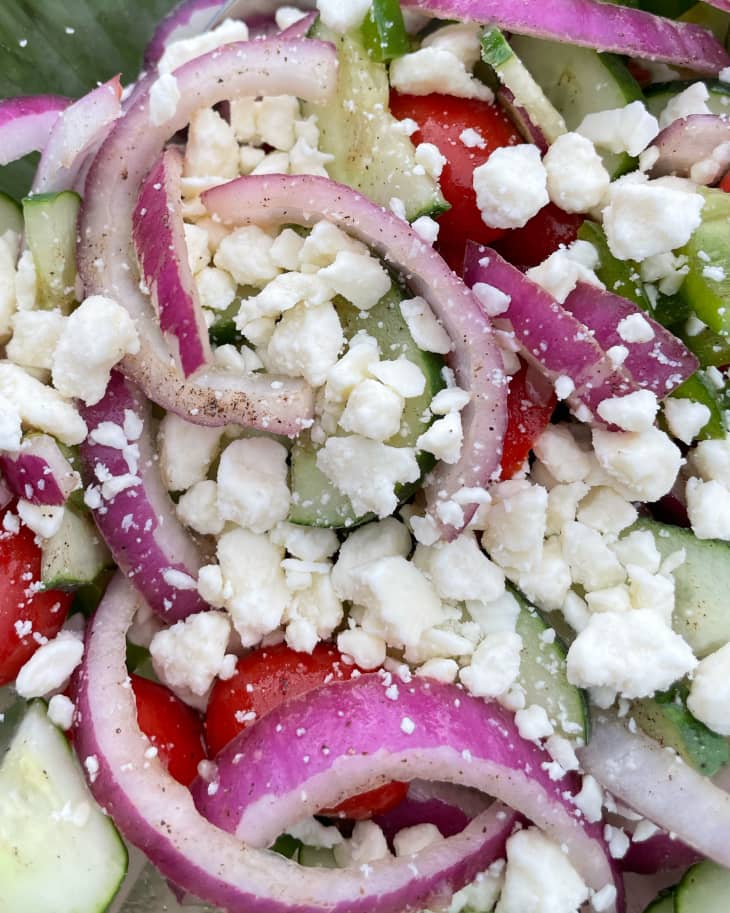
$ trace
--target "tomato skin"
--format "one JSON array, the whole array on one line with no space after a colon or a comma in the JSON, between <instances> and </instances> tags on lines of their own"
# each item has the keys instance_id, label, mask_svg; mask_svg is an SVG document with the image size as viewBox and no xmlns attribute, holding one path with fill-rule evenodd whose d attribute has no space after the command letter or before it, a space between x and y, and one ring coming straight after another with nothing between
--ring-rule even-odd
<instances>
[{"instance_id":1,"label":"tomato skin","mask_svg":"<svg viewBox=\"0 0 730 913\"><path fill-rule=\"evenodd\" d=\"M452 208L438 217L440 227L438 248L451 267L461 274L466 241L470 239L482 244L490 244L504 234L504 230L491 228L484 223L476 202L476 195L473 188L473 170L485 162L496 148L522 143L523 139L506 115L497 105L477 100L437 94L423 96L403 95L393 92L390 98L391 111L397 119L412 118L420 127L412 137L414 144L425 142L435 144L446 160L439 182L444 196ZM468 148L460 138L463 131L470 128L477 131L485 141L484 148Z\"/></svg>"},{"instance_id":2,"label":"tomato skin","mask_svg":"<svg viewBox=\"0 0 730 913\"><path fill-rule=\"evenodd\" d=\"M718 187L725 192L730 192L730 171L724 175Z\"/></svg>"},{"instance_id":3,"label":"tomato skin","mask_svg":"<svg viewBox=\"0 0 730 913\"><path fill-rule=\"evenodd\" d=\"M157 749L159 757L172 776L183 785L189 786L198 774L198 764L207 757L204 739L202 719L196 712L181 701L167 687L132 673L130 678L137 706L137 716L139 727Z\"/></svg>"},{"instance_id":4,"label":"tomato skin","mask_svg":"<svg viewBox=\"0 0 730 913\"><path fill-rule=\"evenodd\" d=\"M503 445L501 464L502 470L501 479L511 479L520 469L528 456L536 439L540 436L550 422L557 400L551 389L546 397L543 391L535 391L530 382L529 368L525 365L512 377L509 386L507 404L508 418L507 429Z\"/></svg>"},{"instance_id":5,"label":"tomato skin","mask_svg":"<svg viewBox=\"0 0 730 913\"><path fill-rule=\"evenodd\" d=\"M234 676L226 681L218 680L212 690L205 721L207 743L213 758L238 734L286 700L305 694L329 682L346 680L359 671L356 666L345 664L336 648L332 644L319 643L311 654L297 653L283 643L253 651L239 660ZM405 796L408 784L392 783L346 800L326 813L360 820L385 812L399 803Z\"/></svg>"},{"instance_id":6,"label":"tomato skin","mask_svg":"<svg viewBox=\"0 0 730 913\"><path fill-rule=\"evenodd\" d=\"M35 534L27 527L22 524L16 533L0 531L0 686L13 681L22 667L40 646L38 639L43 638L51 639L59 632L68 615L74 594L57 591L41 591L28 596L28 587L40 580L41 564L41 551L35 542ZM20 634L16 624L26 626L23 622L30 622L31 628L27 633ZM12 509L8 508L2 514L3 519Z\"/></svg>"},{"instance_id":7,"label":"tomato skin","mask_svg":"<svg viewBox=\"0 0 730 913\"><path fill-rule=\"evenodd\" d=\"M511 230L494 243L494 247L503 257L523 271L539 264L562 245L568 245L576 239L578 230L585 218L581 215L567 213L550 203L541 210L522 228Z\"/></svg>"}]
</instances>

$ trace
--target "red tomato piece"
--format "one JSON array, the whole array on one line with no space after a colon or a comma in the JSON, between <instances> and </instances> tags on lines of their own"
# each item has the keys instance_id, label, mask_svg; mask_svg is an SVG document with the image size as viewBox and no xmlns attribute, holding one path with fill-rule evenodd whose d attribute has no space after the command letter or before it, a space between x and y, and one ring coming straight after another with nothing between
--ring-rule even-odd
<instances>
[{"instance_id":1,"label":"red tomato piece","mask_svg":"<svg viewBox=\"0 0 730 913\"><path fill-rule=\"evenodd\" d=\"M181 701L167 687L132 673L130 677L136 701L139 727L158 751L158 755L172 777L185 786L189 786L198 774L198 763L206 758L202 719L196 712Z\"/></svg>"},{"instance_id":2,"label":"red tomato piece","mask_svg":"<svg viewBox=\"0 0 730 913\"><path fill-rule=\"evenodd\" d=\"M34 533L22 524L17 532L0 531L0 686L14 681L19 671L46 638L51 639L58 633L67 617L74 594L53 590L36 592L41 572L41 551L36 543ZM10 513L9 509L2 513L3 518Z\"/></svg>"},{"instance_id":3,"label":"red tomato piece","mask_svg":"<svg viewBox=\"0 0 730 913\"><path fill-rule=\"evenodd\" d=\"M491 228L484 223L476 202L476 195L473 189L473 170L485 162L496 148L522 143L523 139L506 115L497 105L476 100L438 94L424 96L402 95L391 92L390 103L391 111L397 119L412 118L420 127L412 137L414 143L428 142L434 144L447 160L440 178L441 191L452 208L438 217L440 227L438 248L451 267L461 274L466 241L470 239L483 244L489 244L504 234L504 230ZM468 147L460 137L467 128L475 131L483 138L483 147Z\"/></svg>"},{"instance_id":4,"label":"red tomato piece","mask_svg":"<svg viewBox=\"0 0 730 913\"><path fill-rule=\"evenodd\" d=\"M212 689L204 725L208 744L212 758L239 733L289 698L297 697L331 681L349 679L356 667L344 663L340 653L331 644L319 643L311 654L295 652L284 643L253 651L238 661L235 675L227 681L218 680ZM328 813L359 819L382 813L397 805L405 796L408 784L394 783L368 792L345 801Z\"/></svg>"},{"instance_id":5,"label":"red tomato piece","mask_svg":"<svg viewBox=\"0 0 730 913\"><path fill-rule=\"evenodd\" d=\"M730 170L722 179L718 187L725 192L730 192Z\"/></svg>"},{"instance_id":6,"label":"red tomato piece","mask_svg":"<svg viewBox=\"0 0 730 913\"><path fill-rule=\"evenodd\" d=\"M510 379L507 404L508 422L503 446L502 461L502 479L512 478L519 470L528 456L535 441L545 429L549 423L557 401L554 392L542 378L537 379L526 365Z\"/></svg>"},{"instance_id":7,"label":"red tomato piece","mask_svg":"<svg viewBox=\"0 0 730 913\"><path fill-rule=\"evenodd\" d=\"M568 245L576 239L578 230L585 218L581 215L567 213L550 203L534 216L524 227L510 231L492 245L506 259L523 271L539 264L562 245Z\"/></svg>"}]
</instances>

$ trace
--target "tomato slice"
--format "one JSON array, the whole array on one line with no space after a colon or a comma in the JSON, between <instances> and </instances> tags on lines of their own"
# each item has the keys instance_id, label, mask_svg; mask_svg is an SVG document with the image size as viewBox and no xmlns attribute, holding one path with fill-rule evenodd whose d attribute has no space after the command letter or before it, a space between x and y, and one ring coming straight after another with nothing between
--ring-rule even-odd
<instances>
[{"instance_id":1,"label":"tomato slice","mask_svg":"<svg viewBox=\"0 0 730 913\"><path fill-rule=\"evenodd\" d=\"M507 403L508 417L507 429L503 445L501 479L511 479L520 469L537 439L542 433L550 422L557 400L554 392L544 379L535 375L528 366L524 365L519 372L512 376L509 387Z\"/></svg>"},{"instance_id":2,"label":"tomato slice","mask_svg":"<svg viewBox=\"0 0 730 913\"><path fill-rule=\"evenodd\" d=\"M730 171L724 175L718 187L725 192L730 192Z\"/></svg>"},{"instance_id":3,"label":"tomato slice","mask_svg":"<svg viewBox=\"0 0 730 913\"><path fill-rule=\"evenodd\" d=\"M420 127L412 137L415 144L426 142L436 145L447 160L440 178L441 191L452 208L438 217L440 227L438 248L451 267L461 274L466 241L470 239L483 244L489 244L504 234L504 230L491 228L485 224L477 206L473 183L473 170L485 162L496 148L522 143L523 139L505 114L497 105L476 100L438 94L419 96L391 93L390 102L391 111L397 119L412 118ZM467 130L477 131L484 145L471 147L465 144L462 135Z\"/></svg>"},{"instance_id":4,"label":"tomato slice","mask_svg":"<svg viewBox=\"0 0 730 913\"><path fill-rule=\"evenodd\" d=\"M198 763L206 758L202 719L196 712L181 701L167 687L132 673L130 677L136 701L139 727L158 751L158 755L172 776L185 786L189 786L198 774Z\"/></svg>"},{"instance_id":5,"label":"tomato slice","mask_svg":"<svg viewBox=\"0 0 730 913\"><path fill-rule=\"evenodd\" d=\"M53 637L58 633L67 617L73 600L73 594L54 590L40 591L41 551L36 542L34 532L22 525L14 533L12 524L8 523L9 531L0 521L0 686L13 681L22 667L44 641ZM13 516L11 507L2 512L2 521Z\"/></svg>"},{"instance_id":6,"label":"tomato slice","mask_svg":"<svg viewBox=\"0 0 730 913\"><path fill-rule=\"evenodd\" d=\"M227 681L218 680L214 685L208 705L205 721L207 744L213 757L239 733L289 698L297 697L333 680L347 680L355 672L359 672L355 666L345 664L340 653L331 644L319 643L311 654L299 653L282 644L253 651L238 661L235 675ZM392 783L347 800L327 813L361 820L385 812L399 803L405 796L408 784Z\"/></svg>"}]
</instances>

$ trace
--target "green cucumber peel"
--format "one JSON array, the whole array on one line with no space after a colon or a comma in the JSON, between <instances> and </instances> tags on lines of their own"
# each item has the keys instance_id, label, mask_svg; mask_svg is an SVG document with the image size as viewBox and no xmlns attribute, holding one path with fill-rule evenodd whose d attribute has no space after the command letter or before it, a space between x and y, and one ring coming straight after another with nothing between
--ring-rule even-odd
<instances>
[{"instance_id":1,"label":"green cucumber peel","mask_svg":"<svg viewBox=\"0 0 730 913\"><path fill-rule=\"evenodd\" d=\"M411 49L411 41L406 29L399 0L374 0L361 27L361 35L363 44L369 55L374 61L383 63L408 53Z\"/></svg>"}]
</instances>

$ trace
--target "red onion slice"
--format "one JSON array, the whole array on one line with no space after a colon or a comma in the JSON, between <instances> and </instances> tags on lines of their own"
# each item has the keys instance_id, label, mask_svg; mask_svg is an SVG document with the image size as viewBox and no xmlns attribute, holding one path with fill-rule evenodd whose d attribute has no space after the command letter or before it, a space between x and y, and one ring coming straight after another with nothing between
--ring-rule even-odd
<instances>
[{"instance_id":1,"label":"red onion slice","mask_svg":"<svg viewBox=\"0 0 730 913\"><path fill-rule=\"evenodd\" d=\"M730 58L720 43L705 29L690 23L677 22L636 9L590 0L554 0L547 4L509 0L403 0L403 6L437 18L490 23L511 32L594 48L598 50L661 61L704 73L714 74L730 64Z\"/></svg>"},{"instance_id":2,"label":"red onion slice","mask_svg":"<svg viewBox=\"0 0 730 913\"><path fill-rule=\"evenodd\" d=\"M495 702L488 703L455 686L417 678L407 684L399 682L397 699L388 696L390 678L372 672L346 682L333 682L299 698L288 700L236 737L216 758L216 775L212 785L198 779L191 788L198 808L216 825L258 845L266 845L297 818L397 776L400 780L414 776L470 786L499 799L534 822L567 851L572 864L595 891L616 880L599 827L583 822L572 800L578 779L569 775L553 782L546 771L552 758L535 744L520 738L512 715Z\"/></svg>"},{"instance_id":3,"label":"red onion slice","mask_svg":"<svg viewBox=\"0 0 730 913\"><path fill-rule=\"evenodd\" d=\"M55 122L41 157L32 186L32 193L49 193L72 189L90 151L96 148L120 114L122 89L118 75L112 79L96 88L63 111Z\"/></svg>"},{"instance_id":4,"label":"red onion slice","mask_svg":"<svg viewBox=\"0 0 730 913\"><path fill-rule=\"evenodd\" d=\"M701 855L689 847L680 840L672 837L668 834L660 831L644 841L636 842L632 840L628 852L620 861L621 871L642 874L653 874L666 871L686 868L690 865L701 860Z\"/></svg>"},{"instance_id":5,"label":"red onion slice","mask_svg":"<svg viewBox=\"0 0 730 913\"><path fill-rule=\"evenodd\" d=\"M496 804L458 836L428 847L414 858L381 860L371 864L366 874L356 868L336 870L304 868L272 852L251 847L212 825L196 811L189 791L171 778L158 758L148 758L149 743L139 730L134 699L125 663L125 635L138 604L134 590L120 574L113 581L89 625L83 666L78 681L75 747L88 773L92 792L127 837L148 855L166 878L209 903L225 908L230 913L394 913L446 901L452 885L464 884L500 854L516 818Z\"/></svg>"},{"instance_id":6,"label":"red onion slice","mask_svg":"<svg viewBox=\"0 0 730 913\"><path fill-rule=\"evenodd\" d=\"M621 801L665 830L676 835L685 844L723 866L730 867L730 795L683 762L677 755L640 733L632 733L617 719L602 716L596 723L589 745L580 751L581 762L585 770Z\"/></svg>"},{"instance_id":7,"label":"red onion slice","mask_svg":"<svg viewBox=\"0 0 730 913\"><path fill-rule=\"evenodd\" d=\"M514 93L503 84L497 91L496 96L498 102L505 111L525 140L537 146L544 155L548 151L549 144L541 128L534 123L525 108L516 103Z\"/></svg>"},{"instance_id":8,"label":"red onion slice","mask_svg":"<svg viewBox=\"0 0 730 913\"><path fill-rule=\"evenodd\" d=\"M510 297L510 302L501 316L509 321L526 360L535 365L554 383L561 375L570 378L576 387L569 400L573 406L585 405L594 413L598 404L605 399L626 394L637 388L625 373L615 367L588 328L538 285L530 280L493 250L469 242L465 257L465 281L471 287L480 282L493 286Z\"/></svg>"},{"instance_id":9,"label":"red onion slice","mask_svg":"<svg viewBox=\"0 0 730 913\"><path fill-rule=\"evenodd\" d=\"M105 294L124 304L138 324L141 347L138 355L125 357L121 369L158 405L200 425L242 424L282 434L295 435L313 418L313 391L301 380L257 374L241 376L211 369L184 381L172 362L150 304L138 287L138 275L130 263L133 210L142 181L170 138L187 124L195 110L238 96L293 94L311 101L325 101L335 89L337 56L333 46L312 40L286 42L269 40L230 44L186 64L174 73L181 97L174 117L157 128L149 120L149 90L154 80L149 78L123 117L119 119L95 159L88 176L80 227L79 270L88 294Z\"/></svg>"},{"instance_id":10,"label":"red onion slice","mask_svg":"<svg viewBox=\"0 0 730 913\"><path fill-rule=\"evenodd\" d=\"M578 320L590 329L596 341L605 351L614 346L624 346L629 352L623 363L623 368L638 386L652 391L662 400L699 368L699 361L677 337L631 302L624 298L586 283L580 282L567 298L563 306ZM619 333L618 326L622 320L639 313L653 330L654 338L647 342L626 342Z\"/></svg>"},{"instance_id":11,"label":"red onion slice","mask_svg":"<svg viewBox=\"0 0 730 913\"><path fill-rule=\"evenodd\" d=\"M693 168L699 163L705 164L702 183L708 185L716 183L730 167L730 119L725 115L703 114L695 114L676 119L660 132L651 145L659 151L659 157L651 169L651 177L658 177L670 174L689 178ZM724 147L718 157L713 161L713 154L720 146Z\"/></svg>"},{"instance_id":12,"label":"red onion slice","mask_svg":"<svg viewBox=\"0 0 730 913\"><path fill-rule=\"evenodd\" d=\"M100 489L99 504L93 508L95 522L115 561L156 613L167 622L174 622L209 608L198 594L195 586L198 570L204 562L199 548L177 518L174 506L163 485L151 435L149 410L142 396L116 370L112 375L104 397L99 403L82 409L90 434L80 448L87 475ZM118 426L120 436L131 421L135 423L142 422L142 431L135 442L139 453L100 443L94 439L94 433L104 422ZM110 497L104 499L104 481L108 478L125 479L130 485L113 495L115 482L111 482ZM190 581L189 588L181 589L173 584L185 579L170 571L183 573Z\"/></svg>"},{"instance_id":13,"label":"red onion slice","mask_svg":"<svg viewBox=\"0 0 730 913\"><path fill-rule=\"evenodd\" d=\"M425 823L434 824L446 838L462 831L468 823L484 811L490 803L489 799L479 792L447 783L414 780L410 784L406 798L393 809L372 819L381 827L390 842L401 829Z\"/></svg>"},{"instance_id":14,"label":"red onion slice","mask_svg":"<svg viewBox=\"0 0 730 913\"><path fill-rule=\"evenodd\" d=\"M63 506L69 495L80 486L79 476L61 452L55 440L48 435L43 434L26 439L21 450L16 453L4 453L0 455L0 467L7 485L15 496L39 505Z\"/></svg>"},{"instance_id":15,"label":"red onion slice","mask_svg":"<svg viewBox=\"0 0 730 913\"><path fill-rule=\"evenodd\" d=\"M21 158L31 152L43 150L47 142L52 129L60 114L70 103L70 99L49 95L37 95L0 100L0 166L6 165Z\"/></svg>"},{"instance_id":16,"label":"red onion slice","mask_svg":"<svg viewBox=\"0 0 730 913\"><path fill-rule=\"evenodd\" d=\"M324 178L311 176L262 175L244 177L204 192L202 200L212 215L231 225L292 223L310 225L321 219L327 219L373 248L391 268L399 272L412 290L426 300L454 343L454 351L449 360L458 384L471 393L471 401L461 414L464 436L460 460L454 465L439 463L427 480L425 488L428 507L446 539L454 538L471 518L478 505L466 505L462 525L454 525L439 518L439 506L462 488L477 488L485 485L499 465L502 441L506 424L506 392L501 355L495 343L490 322L472 293L450 269L442 258L399 217L383 209L352 189Z\"/></svg>"},{"instance_id":17,"label":"red onion slice","mask_svg":"<svg viewBox=\"0 0 730 913\"><path fill-rule=\"evenodd\" d=\"M207 328L188 258L182 211L180 186L183 166L182 152L175 147L168 147L143 182L133 216L133 236L140 268L158 314L160 326L177 361L186 377L210 362L212 357Z\"/></svg>"},{"instance_id":18,"label":"red onion slice","mask_svg":"<svg viewBox=\"0 0 730 913\"><path fill-rule=\"evenodd\" d=\"M722 10L730 12L730 0L705 0L708 4Z\"/></svg>"}]
</instances>

